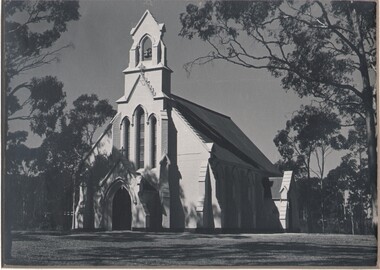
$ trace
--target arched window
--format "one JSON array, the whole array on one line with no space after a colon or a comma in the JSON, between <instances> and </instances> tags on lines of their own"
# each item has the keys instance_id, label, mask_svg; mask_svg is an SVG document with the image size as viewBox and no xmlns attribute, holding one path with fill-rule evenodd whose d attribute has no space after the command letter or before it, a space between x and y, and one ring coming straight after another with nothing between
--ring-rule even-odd
<instances>
[{"instance_id":1,"label":"arched window","mask_svg":"<svg viewBox=\"0 0 380 270\"><path fill-rule=\"evenodd\" d=\"M142 60L151 60L152 58L152 43L150 38L149 37L145 37L142 43Z\"/></svg>"},{"instance_id":2,"label":"arched window","mask_svg":"<svg viewBox=\"0 0 380 270\"><path fill-rule=\"evenodd\" d=\"M129 159L130 147L130 123L128 119L126 117L123 121L123 146L124 154L127 159Z\"/></svg>"},{"instance_id":3,"label":"arched window","mask_svg":"<svg viewBox=\"0 0 380 270\"><path fill-rule=\"evenodd\" d=\"M157 157L157 121L155 117L153 115L150 119L150 166L151 164L152 168L155 168L157 164L156 165Z\"/></svg>"},{"instance_id":4,"label":"arched window","mask_svg":"<svg viewBox=\"0 0 380 270\"><path fill-rule=\"evenodd\" d=\"M145 146L144 142L145 136L145 127L144 116L144 112L142 108L138 108L136 112L136 163L138 166L138 168L143 168L144 166L144 150Z\"/></svg>"}]
</instances>

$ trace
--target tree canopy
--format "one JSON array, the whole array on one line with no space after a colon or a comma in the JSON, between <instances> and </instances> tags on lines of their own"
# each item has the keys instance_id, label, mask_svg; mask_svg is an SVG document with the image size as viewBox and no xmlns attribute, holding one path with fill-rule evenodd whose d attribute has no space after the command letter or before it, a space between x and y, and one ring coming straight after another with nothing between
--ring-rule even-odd
<instances>
[{"instance_id":1,"label":"tree canopy","mask_svg":"<svg viewBox=\"0 0 380 270\"><path fill-rule=\"evenodd\" d=\"M6 91L7 121L18 120L31 120L31 130L40 136L48 129L52 129L56 123L51 122L60 116L66 104L64 100L63 84L54 77L50 76L39 78L20 79L20 75L24 75L34 69L59 60L59 51L70 46L70 43L58 48L54 46L61 36L67 29L68 23L79 19L80 15L78 11L79 7L79 1L16 1L8 0L3 3L4 23L4 33L5 85Z\"/></svg>"},{"instance_id":2,"label":"tree canopy","mask_svg":"<svg viewBox=\"0 0 380 270\"><path fill-rule=\"evenodd\" d=\"M337 106L343 113L363 113L363 101L366 91L373 91L374 76L372 82L368 73L374 70L376 65L375 26L375 2L351 2L339 1L323 3L316 1L299 2L289 1L208 1L201 8L192 4L187 5L186 13L182 13L180 17L182 23L181 36L191 39L196 36L210 44L212 51L207 55L199 57L185 66L190 69L194 64L202 64L215 60L223 60L249 68L267 69L276 77L282 76L282 83L285 89L292 89L297 92L300 97L311 95L322 99L332 105ZM363 80L368 80L369 86L361 85L352 77L357 72L363 75ZM373 109L373 98L370 103L366 105Z\"/></svg>"},{"instance_id":3,"label":"tree canopy","mask_svg":"<svg viewBox=\"0 0 380 270\"><path fill-rule=\"evenodd\" d=\"M288 164L292 167L298 167L297 171L299 175L302 175L310 179L311 174L320 179L324 178L325 162L326 158L333 148L337 149L342 148L346 140L340 133L340 120L337 115L327 108L323 108L311 106L303 106L300 110L295 113L291 119L287 121L285 129L279 131L275 137L274 142L278 150L282 157L283 165ZM312 158L315 158L316 170L311 166Z\"/></svg>"}]
</instances>

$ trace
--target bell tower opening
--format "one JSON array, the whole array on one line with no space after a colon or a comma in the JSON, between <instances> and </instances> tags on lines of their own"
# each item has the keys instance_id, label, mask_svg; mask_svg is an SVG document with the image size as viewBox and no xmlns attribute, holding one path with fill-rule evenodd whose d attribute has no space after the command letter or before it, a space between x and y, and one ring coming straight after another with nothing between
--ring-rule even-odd
<instances>
[{"instance_id":1,"label":"bell tower opening","mask_svg":"<svg viewBox=\"0 0 380 270\"><path fill-rule=\"evenodd\" d=\"M121 187L115 194L113 199L112 208L112 230L131 230L132 213L131 208L131 200L130 196L128 192L125 188Z\"/></svg>"},{"instance_id":2,"label":"bell tower opening","mask_svg":"<svg viewBox=\"0 0 380 270\"><path fill-rule=\"evenodd\" d=\"M151 39L147 36L143 39L141 47L142 49L142 59L143 61L152 60L152 43Z\"/></svg>"}]
</instances>

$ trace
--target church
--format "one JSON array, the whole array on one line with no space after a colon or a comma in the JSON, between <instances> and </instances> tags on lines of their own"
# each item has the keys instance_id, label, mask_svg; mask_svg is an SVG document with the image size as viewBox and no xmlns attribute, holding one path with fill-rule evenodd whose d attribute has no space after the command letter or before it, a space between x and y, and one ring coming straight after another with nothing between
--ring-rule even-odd
<instances>
[{"instance_id":1,"label":"church","mask_svg":"<svg viewBox=\"0 0 380 270\"><path fill-rule=\"evenodd\" d=\"M129 52L129 66L123 71L125 79L124 92L121 98L117 100L117 113L90 153L84 158L87 163L92 163L99 147L108 139L104 134L110 133L110 159L112 164L101 179L90 186L83 180L77 193L73 192L76 203L72 229L137 230L159 231L164 230L180 231L185 230L210 231L250 231L254 232L271 231L296 231L299 225L296 194L292 172L281 173L228 116L172 94L171 77L172 72L167 63L167 50L163 40L165 25L157 22L148 9L130 33L134 42Z\"/></svg>"}]
</instances>

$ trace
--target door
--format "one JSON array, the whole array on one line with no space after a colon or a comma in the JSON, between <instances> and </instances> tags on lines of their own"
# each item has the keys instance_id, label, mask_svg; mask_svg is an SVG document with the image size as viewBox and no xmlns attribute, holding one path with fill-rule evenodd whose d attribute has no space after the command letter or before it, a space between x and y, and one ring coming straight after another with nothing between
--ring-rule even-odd
<instances>
[{"instance_id":1,"label":"door","mask_svg":"<svg viewBox=\"0 0 380 270\"><path fill-rule=\"evenodd\" d=\"M128 192L125 188L121 187L115 194L113 199L112 212L112 230L131 230L132 213L131 212L131 200L130 196Z\"/></svg>"}]
</instances>

